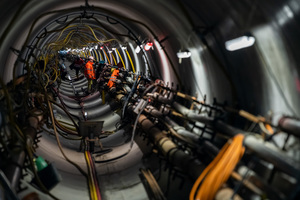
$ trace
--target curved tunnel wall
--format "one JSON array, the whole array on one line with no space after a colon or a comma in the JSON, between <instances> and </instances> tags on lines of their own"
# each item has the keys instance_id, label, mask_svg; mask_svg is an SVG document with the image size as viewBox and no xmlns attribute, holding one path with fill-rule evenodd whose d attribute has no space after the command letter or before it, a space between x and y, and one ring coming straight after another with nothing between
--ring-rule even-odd
<instances>
[{"instance_id":1,"label":"curved tunnel wall","mask_svg":"<svg viewBox=\"0 0 300 200\"><path fill-rule=\"evenodd\" d=\"M299 101L298 58L297 53L299 47L295 45L300 41L295 36L299 29L297 24L298 10L298 1L290 1L286 3L277 3L271 6L267 3L253 3L246 1L238 3L224 2L217 7L216 3L190 1L186 3L155 2L150 6L144 2L132 1L128 2L118 1L91 1L88 3L96 8L93 12L97 12L103 8L119 15L140 21L148 26L155 35L151 34L144 26L127 20L122 21L143 39L148 38L154 41L165 40L160 43L168 54L174 67L169 62L160 45L155 41L155 49L149 56L152 63L153 76L161 78L167 82L174 82L175 85L182 83L182 88L191 94L200 96L206 93L210 102L215 97L221 102L228 101L232 104L237 104L242 108L262 115L273 109L275 113L282 112L289 114L296 114L290 107L299 109ZM4 66L12 66L16 58L13 52L6 50L12 47L20 51L32 23L41 13L57 9L67 9L84 5L83 1L47 1L43 2L29 1L21 12L14 13L23 2L16 5L8 1L3 1L7 7L12 9L9 13L3 12L1 19L3 33L8 28L8 24L16 14L15 22L2 40L1 51L1 70L6 82L11 79L12 67ZM246 32L251 32L256 38L256 46L234 52L227 52L224 46L225 41L242 35ZM192 53L191 59L184 59L180 65L175 53L180 49L189 49ZM32 35L43 28L49 21L48 17L43 17L38 22ZM62 13L52 14L51 19L59 17ZM175 72L180 79L178 82Z\"/></svg>"},{"instance_id":2,"label":"curved tunnel wall","mask_svg":"<svg viewBox=\"0 0 300 200\"><path fill-rule=\"evenodd\" d=\"M116 14L116 18L122 16L137 20L147 25L149 29L142 25L125 19L119 19L139 36L141 40L148 39L154 42L154 50L147 53L153 77L158 77L170 84L174 83L174 89L178 84L180 89L192 95L197 95L200 100L207 94L207 102L212 103L215 97L220 104L226 101L230 105L243 109L255 114L266 116L270 110L275 114L274 122L281 115L285 114L295 116L299 116L300 101L299 96L300 89L299 72L299 19L300 1L259 2L255 1L221 1L217 3L209 1L151 1L151 5L146 1L119 1L89 1L89 4L94 6L93 12L107 13L100 8L104 8ZM83 6L85 1L52 1L20 1L16 3L9 1L2 1L1 4L8 8L5 12L2 12L0 21L2 26L0 52L1 76L7 83L12 77L12 67L17 57L10 51L10 47L21 50L30 27L37 16L48 11L73 8ZM224 42L249 32L257 39L254 46L234 52L230 52L225 49ZM66 13L62 12L40 19L33 31L32 37L52 20ZM192 54L191 58L183 59L180 65L176 53L180 50L188 49ZM144 62L141 54L137 54L136 60L145 73ZM128 41L135 47L135 43L123 37L123 41ZM16 12L24 2L25 6L21 11ZM8 25L14 19L14 24ZM111 26L112 31L117 27Z\"/></svg>"}]
</instances>

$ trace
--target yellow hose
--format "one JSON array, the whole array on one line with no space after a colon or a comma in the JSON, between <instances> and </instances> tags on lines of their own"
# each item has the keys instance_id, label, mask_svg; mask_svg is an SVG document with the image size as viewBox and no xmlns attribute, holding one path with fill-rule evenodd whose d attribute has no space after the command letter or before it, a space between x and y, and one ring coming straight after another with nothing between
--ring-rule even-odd
<instances>
[{"instance_id":1,"label":"yellow hose","mask_svg":"<svg viewBox=\"0 0 300 200\"><path fill-rule=\"evenodd\" d=\"M104 60L103 55L102 57L101 51L98 50L99 55L100 53L101 60Z\"/></svg>"},{"instance_id":2,"label":"yellow hose","mask_svg":"<svg viewBox=\"0 0 300 200\"><path fill-rule=\"evenodd\" d=\"M113 54L113 53L110 54L112 55L115 65L117 65L117 63L115 58Z\"/></svg>"},{"instance_id":3,"label":"yellow hose","mask_svg":"<svg viewBox=\"0 0 300 200\"><path fill-rule=\"evenodd\" d=\"M215 158L205 169L198 178L194 184L191 191L189 199L192 200L196 199L197 200L213 200L215 195L218 190L228 179L237 164L244 154L245 148L243 147L243 143L244 135L238 133L234 138L229 140L223 147Z\"/></svg>"},{"instance_id":4,"label":"yellow hose","mask_svg":"<svg viewBox=\"0 0 300 200\"><path fill-rule=\"evenodd\" d=\"M96 56L96 61L99 61L99 58L97 53L95 49L93 49L94 53Z\"/></svg>"},{"instance_id":5,"label":"yellow hose","mask_svg":"<svg viewBox=\"0 0 300 200\"><path fill-rule=\"evenodd\" d=\"M126 52L131 64L133 72L135 73L135 69L130 55L128 51L127 50L126 48L125 52Z\"/></svg>"},{"instance_id":6,"label":"yellow hose","mask_svg":"<svg viewBox=\"0 0 300 200\"><path fill-rule=\"evenodd\" d=\"M117 48L116 50L119 56L125 70L126 70L126 67L120 54Z\"/></svg>"},{"instance_id":7,"label":"yellow hose","mask_svg":"<svg viewBox=\"0 0 300 200\"><path fill-rule=\"evenodd\" d=\"M103 48L102 50L104 53L107 59L109 64L111 64L110 60L105 50Z\"/></svg>"}]
</instances>

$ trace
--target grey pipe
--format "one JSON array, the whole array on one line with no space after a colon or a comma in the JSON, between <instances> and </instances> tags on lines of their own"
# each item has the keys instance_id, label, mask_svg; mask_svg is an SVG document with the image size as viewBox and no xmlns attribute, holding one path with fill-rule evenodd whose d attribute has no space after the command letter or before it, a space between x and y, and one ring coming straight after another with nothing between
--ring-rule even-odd
<instances>
[{"instance_id":1,"label":"grey pipe","mask_svg":"<svg viewBox=\"0 0 300 200\"><path fill-rule=\"evenodd\" d=\"M164 156L175 166L178 167L184 171L193 179L197 179L197 178L201 173L205 167L200 161L195 159L192 156L187 154L176 146L176 145L173 141L163 134L161 130L156 127L146 116L142 114L139 118L138 121L143 130L144 131L148 134L150 138L153 142L159 149Z\"/></svg>"},{"instance_id":2,"label":"grey pipe","mask_svg":"<svg viewBox=\"0 0 300 200\"><path fill-rule=\"evenodd\" d=\"M253 135L247 135L244 140L244 143L247 148L247 149L252 151L259 157L266 161L271 163L277 168L283 171L289 175L293 177L298 177L300 174L299 168L300 169L299 163L296 163L293 159L289 157L282 151L276 148L268 142L264 142L263 140L258 138Z\"/></svg>"},{"instance_id":3,"label":"grey pipe","mask_svg":"<svg viewBox=\"0 0 300 200\"><path fill-rule=\"evenodd\" d=\"M197 142L199 140L199 136L194 133L189 131L184 128L185 127L180 126L168 117L166 115L165 120L168 124L172 126L172 127L178 134L182 136L190 139L195 142Z\"/></svg>"},{"instance_id":4,"label":"grey pipe","mask_svg":"<svg viewBox=\"0 0 300 200\"><path fill-rule=\"evenodd\" d=\"M278 125L281 130L287 133L292 134L295 136L300 137L300 121L296 119L288 117L283 117L278 121Z\"/></svg>"},{"instance_id":5,"label":"grey pipe","mask_svg":"<svg viewBox=\"0 0 300 200\"><path fill-rule=\"evenodd\" d=\"M232 137L233 136L239 133L246 135L244 142L245 146L256 154L261 158L271 163L279 169L292 176L299 174L300 166L295 166L295 162L290 158L282 151L276 148L272 148L270 143L264 142L260 139L254 136L253 137L254 133L248 133L244 131L229 125L219 120L215 120L211 118L203 116L193 113L193 111L188 109L181 105L176 102L172 103L176 109L182 114L191 120L198 121L211 126L219 132L223 133Z\"/></svg>"}]
</instances>

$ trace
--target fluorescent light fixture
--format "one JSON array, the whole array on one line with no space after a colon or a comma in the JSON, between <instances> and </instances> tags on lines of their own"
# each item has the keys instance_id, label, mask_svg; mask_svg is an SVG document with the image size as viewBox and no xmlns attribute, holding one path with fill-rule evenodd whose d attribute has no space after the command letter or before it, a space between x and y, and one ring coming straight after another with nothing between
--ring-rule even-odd
<instances>
[{"instance_id":1,"label":"fluorescent light fixture","mask_svg":"<svg viewBox=\"0 0 300 200\"><path fill-rule=\"evenodd\" d=\"M233 51L248 47L252 46L255 42L255 38L252 36L241 36L243 37L236 38L232 40L230 40L226 42L225 41L225 46L228 51Z\"/></svg>"},{"instance_id":2,"label":"fluorescent light fixture","mask_svg":"<svg viewBox=\"0 0 300 200\"><path fill-rule=\"evenodd\" d=\"M184 51L180 52L182 51L177 52L177 57L180 58L189 58L191 56L191 52L187 50Z\"/></svg>"},{"instance_id":3,"label":"fluorescent light fixture","mask_svg":"<svg viewBox=\"0 0 300 200\"><path fill-rule=\"evenodd\" d=\"M290 8L289 6L285 5L283 8L283 9L285 13L289 18L293 18L294 16L293 12Z\"/></svg>"},{"instance_id":4,"label":"fluorescent light fixture","mask_svg":"<svg viewBox=\"0 0 300 200\"><path fill-rule=\"evenodd\" d=\"M139 53L141 50L140 46L137 46L135 50L136 53Z\"/></svg>"}]
</instances>

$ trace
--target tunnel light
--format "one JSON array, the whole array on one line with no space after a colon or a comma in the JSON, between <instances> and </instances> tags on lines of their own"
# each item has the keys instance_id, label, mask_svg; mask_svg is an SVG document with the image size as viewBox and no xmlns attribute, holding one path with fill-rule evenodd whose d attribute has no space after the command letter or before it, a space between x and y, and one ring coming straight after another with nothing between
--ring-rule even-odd
<instances>
[{"instance_id":1,"label":"tunnel light","mask_svg":"<svg viewBox=\"0 0 300 200\"><path fill-rule=\"evenodd\" d=\"M232 40L230 40L226 42L225 41L225 46L228 51L233 51L248 47L252 46L255 42L255 38L252 36L241 36L243 37L236 38Z\"/></svg>"},{"instance_id":2,"label":"tunnel light","mask_svg":"<svg viewBox=\"0 0 300 200\"><path fill-rule=\"evenodd\" d=\"M293 18L294 16L293 12L289 6L285 5L283 8L283 10L285 13L289 18Z\"/></svg>"},{"instance_id":3,"label":"tunnel light","mask_svg":"<svg viewBox=\"0 0 300 200\"><path fill-rule=\"evenodd\" d=\"M141 49L140 46L137 46L135 50L136 53L139 53Z\"/></svg>"},{"instance_id":4,"label":"tunnel light","mask_svg":"<svg viewBox=\"0 0 300 200\"><path fill-rule=\"evenodd\" d=\"M144 47L144 48L147 52L149 50L153 47L153 43L151 42L147 42Z\"/></svg>"},{"instance_id":5,"label":"tunnel light","mask_svg":"<svg viewBox=\"0 0 300 200\"><path fill-rule=\"evenodd\" d=\"M191 56L191 52L187 50L183 51L181 51L177 52L177 57L180 59L185 58L189 58Z\"/></svg>"}]
</instances>

